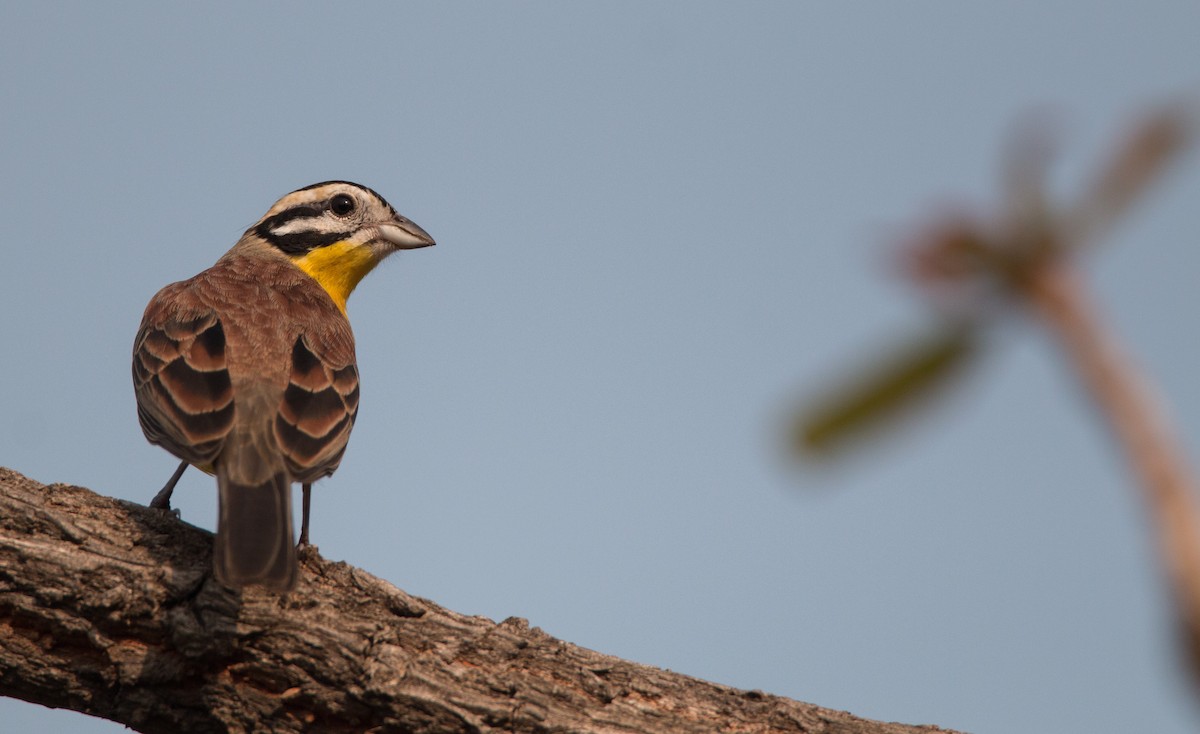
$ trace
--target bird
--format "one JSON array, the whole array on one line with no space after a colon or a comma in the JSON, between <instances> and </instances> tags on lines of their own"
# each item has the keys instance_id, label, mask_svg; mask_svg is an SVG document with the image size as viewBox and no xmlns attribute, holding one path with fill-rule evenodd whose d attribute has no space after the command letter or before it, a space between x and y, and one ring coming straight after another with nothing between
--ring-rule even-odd
<instances>
[{"instance_id":1,"label":"bird","mask_svg":"<svg viewBox=\"0 0 1200 734\"><path fill-rule=\"evenodd\" d=\"M193 277L162 288L148 303L134 342L132 368L138 418L146 439L182 460L171 477L150 506L169 511L172 491L189 464L216 475L219 508L213 555L214 576L225 586L236 589L255 585L279 592L292 591L298 580L297 548L293 538L291 486L302 483L302 519L299 546L308 545L311 484L338 469L357 415L360 393L353 333L346 312L347 298L365 275L393 252L435 245L434 239L369 187L346 181L327 181L298 189L282 197L212 266Z\"/></svg>"}]
</instances>

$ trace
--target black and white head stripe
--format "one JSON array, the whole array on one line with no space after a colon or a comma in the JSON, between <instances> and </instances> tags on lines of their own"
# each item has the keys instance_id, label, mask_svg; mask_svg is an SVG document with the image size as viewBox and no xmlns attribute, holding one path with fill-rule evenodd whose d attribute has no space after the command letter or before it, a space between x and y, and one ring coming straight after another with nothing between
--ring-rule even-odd
<instances>
[{"instance_id":1,"label":"black and white head stripe","mask_svg":"<svg viewBox=\"0 0 1200 734\"><path fill-rule=\"evenodd\" d=\"M398 217L396 210L378 194L369 188L348 181L328 181L298 189L279 200L250 231L288 255L301 255L314 249L352 238L364 223Z\"/></svg>"},{"instance_id":2,"label":"black and white head stripe","mask_svg":"<svg viewBox=\"0 0 1200 734\"><path fill-rule=\"evenodd\" d=\"M331 180L304 187L293 192L293 194L322 188L328 186L341 185L355 188L367 193L376 200L394 216L398 216L396 210L380 195L372 189L363 185L352 182L339 180Z\"/></svg>"}]
</instances>

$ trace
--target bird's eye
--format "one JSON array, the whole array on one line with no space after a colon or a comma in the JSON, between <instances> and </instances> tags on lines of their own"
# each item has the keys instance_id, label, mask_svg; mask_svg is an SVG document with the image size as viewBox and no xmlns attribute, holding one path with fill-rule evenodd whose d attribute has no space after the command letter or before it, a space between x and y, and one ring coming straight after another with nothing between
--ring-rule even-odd
<instances>
[{"instance_id":1,"label":"bird's eye","mask_svg":"<svg viewBox=\"0 0 1200 734\"><path fill-rule=\"evenodd\" d=\"M355 211L356 203L352 196L343 193L335 196L330 200L330 210L336 215L340 217L344 217L349 215Z\"/></svg>"}]
</instances>

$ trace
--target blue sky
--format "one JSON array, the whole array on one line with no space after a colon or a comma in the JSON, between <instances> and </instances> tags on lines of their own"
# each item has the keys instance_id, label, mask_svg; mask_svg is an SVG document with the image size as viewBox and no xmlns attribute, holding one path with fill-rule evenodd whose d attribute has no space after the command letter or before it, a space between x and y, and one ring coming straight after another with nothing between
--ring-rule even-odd
<instances>
[{"instance_id":1,"label":"blue sky","mask_svg":"<svg viewBox=\"0 0 1200 734\"><path fill-rule=\"evenodd\" d=\"M438 247L397 255L368 277L350 301L363 383L363 408L341 470L315 489L313 539L326 557L346 561L458 611L501 619L516 614L573 643L737 687L755 688L879 719L935 724L985 734L1015 731L1190 732L1197 726L1144 516L1123 464L1046 337L1018 319L1001 332L983 367L902 434L833 467L796 467L781 450L786 416L798 399L877 347L920 330L929 314L891 267L892 245L945 202L992 205L1004 137L1023 113L1050 109L1061 121L1063 152L1052 183L1068 199L1136 110L1198 89L1200 6L1190 2L1074 2L1033 3L254 4L217 6L12 4L0 29L0 204L5 215L0 462L43 482L77 482L104 494L148 502L175 462L141 437L128 373L131 342L146 301L161 286L205 269L284 192L321 180L352 179L373 187L438 240ZM1200 450L1200 354L1193 338L1200 168L1194 155L1116 231L1087 269L1107 317L1159 386L1193 456ZM121 731L109 723L2 699L0 713L13 730ZM175 499L187 521L212 528L216 505L212 479L191 472Z\"/></svg>"}]
</instances>

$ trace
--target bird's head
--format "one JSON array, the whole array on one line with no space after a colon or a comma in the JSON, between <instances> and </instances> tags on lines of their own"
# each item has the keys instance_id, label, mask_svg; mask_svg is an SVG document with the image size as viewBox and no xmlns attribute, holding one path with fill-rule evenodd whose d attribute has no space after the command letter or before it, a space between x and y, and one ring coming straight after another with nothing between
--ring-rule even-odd
<instances>
[{"instance_id":1,"label":"bird's head","mask_svg":"<svg viewBox=\"0 0 1200 734\"><path fill-rule=\"evenodd\" d=\"M247 232L287 256L301 269L321 284L344 313L348 297L360 280L383 259L397 250L434 246L434 239L420 227L400 214L372 189L351 182L330 181L312 185L289 193L273 205Z\"/></svg>"}]
</instances>

